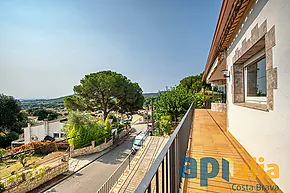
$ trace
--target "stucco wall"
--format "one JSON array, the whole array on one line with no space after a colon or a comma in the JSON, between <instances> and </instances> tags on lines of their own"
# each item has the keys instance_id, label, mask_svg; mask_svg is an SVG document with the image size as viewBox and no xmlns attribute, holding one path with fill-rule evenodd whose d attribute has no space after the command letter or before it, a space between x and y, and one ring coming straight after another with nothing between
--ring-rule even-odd
<instances>
[{"instance_id":1,"label":"stucco wall","mask_svg":"<svg viewBox=\"0 0 290 193\"><path fill-rule=\"evenodd\" d=\"M24 128L24 135L25 143L27 143L31 141L30 138L30 136L32 137L36 136L37 137L39 141L43 140L46 135L47 135L47 130L45 129L45 125L44 123L40 125L32 126L31 125L30 130L29 132L29 127ZM51 121L53 122L48 122L48 135L52 137L53 137L53 133L62 133L62 130L65 124L58 121ZM30 135L29 134L30 131Z\"/></svg>"},{"instance_id":2,"label":"stucco wall","mask_svg":"<svg viewBox=\"0 0 290 193\"><path fill-rule=\"evenodd\" d=\"M289 149L290 145L290 64L289 56L290 50L290 27L289 23L290 13L290 0L258 0L254 5L236 38L227 52L227 69L231 69L234 55L237 48L241 48L243 40L251 37L251 30L256 24L260 25L267 19L267 32L275 25L275 32L276 44L273 48L273 68L277 67L278 79L277 77L278 85L274 92L274 104L273 109L268 112L235 105L232 102L232 77L227 80L228 88L228 129L253 157L264 157L265 170L267 171L266 164L273 163L278 164L280 169L280 177L274 180L284 192L290 192L289 180L290 178L290 153Z\"/></svg>"}]
</instances>

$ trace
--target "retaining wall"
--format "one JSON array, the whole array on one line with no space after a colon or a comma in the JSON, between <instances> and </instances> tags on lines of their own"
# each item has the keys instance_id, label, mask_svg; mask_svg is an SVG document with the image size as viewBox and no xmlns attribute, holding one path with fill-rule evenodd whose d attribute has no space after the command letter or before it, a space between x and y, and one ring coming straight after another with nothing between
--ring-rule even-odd
<instances>
[{"instance_id":1,"label":"retaining wall","mask_svg":"<svg viewBox=\"0 0 290 193\"><path fill-rule=\"evenodd\" d=\"M51 167L40 167L36 169L32 169L25 171L22 173L16 178L13 181L10 185L6 187L5 193L24 193L32 190L43 184L48 181L65 172L68 171L69 167L68 162L67 160L63 161L59 161L55 166ZM42 168L43 170L39 169Z\"/></svg>"},{"instance_id":2,"label":"retaining wall","mask_svg":"<svg viewBox=\"0 0 290 193\"><path fill-rule=\"evenodd\" d=\"M95 146L95 143L96 142L92 141L92 145L87 147L76 149L74 149L74 147L75 146L71 145L70 157L76 157L80 156L87 155L103 151L104 150L113 145L113 140L111 140L98 146Z\"/></svg>"}]
</instances>

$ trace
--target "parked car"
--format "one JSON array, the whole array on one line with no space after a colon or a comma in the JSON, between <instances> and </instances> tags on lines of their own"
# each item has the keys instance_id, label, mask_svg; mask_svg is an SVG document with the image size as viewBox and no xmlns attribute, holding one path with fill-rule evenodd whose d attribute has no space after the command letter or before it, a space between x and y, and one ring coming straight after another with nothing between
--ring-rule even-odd
<instances>
[{"instance_id":1,"label":"parked car","mask_svg":"<svg viewBox=\"0 0 290 193\"><path fill-rule=\"evenodd\" d=\"M145 141L148 136L148 134L144 132L140 132L135 138L132 149L132 154L135 154L143 145Z\"/></svg>"},{"instance_id":2,"label":"parked car","mask_svg":"<svg viewBox=\"0 0 290 193\"><path fill-rule=\"evenodd\" d=\"M48 135L47 136L46 135L42 141L54 141L56 140L52 137Z\"/></svg>"}]
</instances>

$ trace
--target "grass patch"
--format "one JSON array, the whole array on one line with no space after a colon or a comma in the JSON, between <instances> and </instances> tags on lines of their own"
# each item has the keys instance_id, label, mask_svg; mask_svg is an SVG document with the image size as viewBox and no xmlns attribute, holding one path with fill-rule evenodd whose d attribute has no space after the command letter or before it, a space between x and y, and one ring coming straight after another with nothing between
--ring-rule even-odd
<instances>
[{"instance_id":1,"label":"grass patch","mask_svg":"<svg viewBox=\"0 0 290 193\"><path fill-rule=\"evenodd\" d=\"M42 156L34 155L30 157L27 163L28 163L26 168L23 168L21 164L18 160L13 159L5 160L5 162L1 163L0 164L0 179L6 177L10 176L13 171L16 173L20 173L18 172L23 171L27 168L33 167L34 163L37 161L42 159Z\"/></svg>"}]
</instances>

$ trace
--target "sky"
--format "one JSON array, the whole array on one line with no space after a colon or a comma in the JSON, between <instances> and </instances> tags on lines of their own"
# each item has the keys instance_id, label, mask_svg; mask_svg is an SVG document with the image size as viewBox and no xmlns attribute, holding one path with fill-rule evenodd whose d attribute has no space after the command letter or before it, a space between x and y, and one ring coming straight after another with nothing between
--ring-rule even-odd
<instances>
[{"instance_id":1,"label":"sky","mask_svg":"<svg viewBox=\"0 0 290 193\"><path fill-rule=\"evenodd\" d=\"M73 86L78 84L81 79L87 74L103 70L111 70L122 74L134 82L138 82L144 93L155 92L178 84L181 79L187 76L196 75L203 71L207 58L219 13L222 0L89 0L0 0L0 92L18 98L52 98L73 94Z\"/></svg>"}]
</instances>

